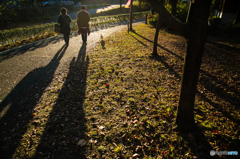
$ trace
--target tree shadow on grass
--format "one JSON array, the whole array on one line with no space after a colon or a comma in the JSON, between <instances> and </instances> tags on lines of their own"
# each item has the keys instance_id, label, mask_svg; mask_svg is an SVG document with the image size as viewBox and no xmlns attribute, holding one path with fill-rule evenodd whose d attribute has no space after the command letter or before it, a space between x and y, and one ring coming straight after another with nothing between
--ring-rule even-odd
<instances>
[{"instance_id":1,"label":"tree shadow on grass","mask_svg":"<svg viewBox=\"0 0 240 159\"><path fill-rule=\"evenodd\" d=\"M201 159L206 159L210 158L217 159L221 158L217 155L213 156L210 155L210 151L215 149L210 145L210 144L206 137L204 135L203 129L200 127L196 125L195 124L195 129L190 132L186 133L187 132L179 132L178 136L181 136L185 142L181 145L183 148L185 143L186 143L186 146L192 149L191 150L191 151L194 156Z\"/></svg>"},{"instance_id":2,"label":"tree shadow on grass","mask_svg":"<svg viewBox=\"0 0 240 159\"><path fill-rule=\"evenodd\" d=\"M35 107L47 86L51 83L54 74L58 66L60 61L64 54L67 48L68 47L64 45L55 55L49 64L44 67L37 68L27 74L17 85L7 96L0 104L0 112L1 110L0 119L0 125L1 129L0 134L0 158L11 158L24 134L27 130L27 126L32 120L32 115Z\"/></svg>"},{"instance_id":3,"label":"tree shadow on grass","mask_svg":"<svg viewBox=\"0 0 240 159\"><path fill-rule=\"evenodd\" d=\"M220 48L222 48L226 50L234 50L234 52L239 54L240 52L240 48L237 48L229 45L223 44L226 43L232 43L228 41L230 40L226 38L225 40L223 39L219 39L217 40L221 42L217 42L212 40L208 40L207 43L214 45ZM235 41L234 41L235 43L237 42Z\"/></svg>"},{"instance_id":4,"label":"tree shadow on grass","mask_svg":"<svg viewBox=\"0 0 240 159\"><path fill-rule=\"evenodd\" d=\"M214 93L218 92L216 96L220 97L220 98L224 99L230 103L236 110L239 110L240 108L238 102L239 104L239 95L238 91L234 88L221 81L216 77L201 69L200 72L201 74L202 72L202 77L200 77L199 82L202 85L207 89L212 92ZM152 58L153 58L160 62L164 64L169 71L174 73L175 77L177 77L180 81L181 77L176 71L175 71L173 67L172 67L166 62L162 56L156 55L158 56L152 56ZM163 47L158 44L159 47L175 56L181 60L184 60L183 57L182 57ZM225 111L222 112L230 119L235 122L234 117ZM211 102L211 100L207 100L207 102L214 106L214 104L216 109L219 107L222 110L220 107L215 105L214 102ZM142 36L137 33L134 33L137 35L148 41L153 43L152 41ZM226 90L231 91L235 92L235 96L232 95L228 93ZM227 46L224 45L223 47L231 48L234 49L233 47ZM210 58L213 56L208 54L206 56ZM215 44L218 46L220 45L217 43L212 43L210 44ZM219 85L227 89L225 90L223 88L219 87ZM214 81L217 84L213 84Z\"/></svg>"},{"instance_id":5,"label":"tree shadow on grass","mask_svg":"<svg viewBox=\"0 0 240 159\"><path fill-rule=\"evenodd\" d=\"M157 46L166 51L179 58L179 59L183 60L183 57L180 56L169 50L162 46L158 44ZM154 43L154 42L150 40L145 37L144 37L141 35L135 32L133 32L133 33L146 40L149 42Z\"/></svg>"},{"instance_id":6,"label":"tree shadow on grass","mask_svg":"<svg viewBox=\"0 0 240 159\"><path fill-rule=\"evenodd\" d=\"M86 46L82 45L78 55L77 59L74 57L71 62L68 75L64 84L59 94L57 101L53 107L51 112L43 134L41 138L41 142L37 149L36 153L35 158L42 158L46 157L62 159L69 158L77 158L82 159L86 158L85 153L85 148L78 145L79 140L84 139L86 140L86 126L85 128L86 121L84 109L84 103L86 87L87 76L87 72L89 60L88 55L86 58Z\"/></svg>"},{"instance_id":7,"label":"tree shadow on grass","mask_svg":"<svg viewBox=\"0 0 240 159\"><path fill-rule=\"evenodd\" d=\"M184 141L187 141L187 146L191 148L191 152L198 157L203 158L220 158L220 157L216 155L214 156L210 156L210 152L211 150L215 150L216 151L210 144L210 141L206 138L203 131L207 129L196 125L196 129L192 131L193 137L193 138L189 137L187 133L181 132L179 135L183 137ZM235 127L239 127L239 120L234 118L231 114L221 108L221 106L213 101L213 100L208 98L198 91L197 92L201 99L207 102L217 110L223 113L224 115L225 116L236 124ZM232 106L236 106L237 98L235 98L230 95L229 95L223 90L215 85L203 83L200 79L200 84L203 84L205 88L207 88L212 91L214 92L217 90L221 92L223 92L220 96L220 97L229 101L232 105ZM215 134L215 137L211 142L218 141L225 143L231 142L229 145L232 150L240 150L236 147L240 146L236 143L239 143L239 139L234 139L234 140L228 137L221 135L216 136ZM175 77L180 80L182 78L179 74L175 72L173 68L168 65L169 64L165 62L164 58L158 55L156 56L152 56L150 57L164 64L167 69L168 69L170 73L174 73ZM207 79L211 81L213 81L212 80L217 82L223 84L223 83L213 76L202 70L200 71L209 78ZM201 114L199 115L206 114L199 110L198 109L196 114ZM208 130L212 132L213 132L213 129ZM232 156L230 157L237 158L236 156ZM221 144L218 144L219 147L221 147ZM237 106L236 109L238 109Z\"/></svg>"},{"instance_id":8,"label":"tree shadow on grass","mask_svg":"<svg viewBox=\"0 0 240 159\"><path fill-rule=\"evenodd\" d=\"M187 141L188 144L187 145L190 149L191 147L191 152L196 156L200 158L214 158L218 159L219 157L220 156L216 156L214 157L210 156L210 151L214 149L213 148L210 144L209 142L204 135L202 128L201 128L196 125L195 126L195 130L192 130L192 132L194 137L193 141L190 137L189 139L188 133L179 131L181 132L180 133L179 135L182 136L184 141ZM179 80L181 79L181 76L170 66L166 62L161 56L157 55L158 56L151 56L151 58L156 60L160 62L165 65L165 66L169 71L171 73Z\"/></svg>"},{"instance_id":9,"label":"tree shadow on grass","mask_svg":"<svg viewBox=\"0 0 240 159\"><path fill-rule=\"evenodd\" d=\"M193 138L189 137L187 133L181 132L179 135L183 137L183 140L188 142L187 146L191 148L191 152L196 156L200 158L221 158L216 155L212 157L209 151L217 149L210 145L210 142L218 141L217 146L221 148L223 143L229 143L229 149L232 149L226 151L234 151L239 150L239 139L232 139L231 136L219 134L213 136L213 140L210 136L208 139L204 132L207 128L206 127L196 126L196 129L191 132L193 134ZM217 77L203 70L200 71L203 77L200 78L199 83L205 87L208 90L213 93L218 93L215 95L227 101L237 110L240 108L237 104L239 100L237 96L239 95L238 91L233 87L230 86ZM203 94L198 91L197 90L197 94L201 97L201 99L209 104L214 107L214 110L218 110L220 112L231 121L235 122L234 123L235 131L239 126L239 120L225 110L222 109L220 104L216 103L214 100L209 98ZM151 58L163 63L170 73L174 73L175 77L180 80L181 76L177 73L175 73L174 68L169 66L169 64L165 61L164 57L157 55L159 56L152 56ZM178 58L183 61L183 57L179 56L172 52L158 45L161 48L170 53ZM195 114L199 114L207 117L207 114L197 109ZM142 36L137 33L135 34L148 41L154 43L152 41ZM226 90L230 90L236 94L234 96L226 92ZM224 156L227 158L239 158L236 156ZM234 49L234 48L227 46L222 46L226 49ZM214 131L213 128L209 128L210 133ZM218 57L219 55L215 53L214 56ZM211 43L212 44L220 46L219 44ZM219 86L224 86L225 90ZM207 53L206 57L207 56L211 59L209 56ZM212 65L209 62L208 65ZM231 69L236 69L235 67ZM215 82L215 84L212 83ZM219 151L222 149L218 150Z\"/></svg>"},{"instance_id":10,"label":"tree shadow on grass","mask_svg":"<svg viewBox=\"0 0 240 159\"><path fill-rule=\"evenodd\" d=\"M165 66L169 71L171 73L175 76L174 77L180 80L181 80L181 75L175 71L173 67L168 64L165 60L164 57L157 55L153 55L155 56L150 56L150 58L162 63L162 64L166 65Z\"/></svg>"},{"instance_id":11,"label":"tree shadow on grass","mask_svg":"<svg viewBox=\"0 0 240 159\"><path fill-rule=\"evenodd\" d=\"M194 138L194 140L190 139L188 135L188 133L179 131L180 133L179 135L184 138L183 139L185 142L186 140L188 144L187 145L190 149L191 147L191 152L196 156L202 158L210 158L210 151L214 149L213 148L210 144L209 142L204 135L203 131L202 133L202 128L201 128L196 125L195 127L196 129L192 131ZM170 66L166 62L163 57L162 57L158 55L156 56L151 56L152 59L156 59L155 60L160 62L165 65L165 66L169 71L171 73L175 76L176 79L180 80L181 78L181 76ZM218 158L220 157L216 156L212 158ZM180 130L176 130L178 131Z\"/></svg>"},{"instance_id":12,"label":"tree shadow on grass","mask_svg":"<svg viewBox=\"0 0 240 159\"><path fill-rule=\"evenodd\" d=\"M134 39L135 39L141 44L146 47L148 46L141 41L135 37L131 35Z\"/></svg>"},{"instance_id":13,"label":"tree shadow on grass","mask_svg":"<svg viewBox=\"0 0 240 159\"><path fill-rule=\"evenodd\" d=\"M232 87L231 87L225 83L221 81L216 77L212 75L205 71L201 70L199 71L205 76L200 77L199 82L202 85L211 92L216 93L216 97L217 96L229 102L235 109L239 111L240 109L239 102L240 104L240 98L238 90ZM234 92L234 96L226 92L229 91L230 91ZM214 81L217 84L213 84ZM225 87L226 89L225 91L224 89ZM218 86L219 85L221 86ZM224 85L224 88L223 87Z\"/></svg>"},{"instance_id":14,"label":"tree shadow on grass","mask_svg":"<svg viewBox=\"0 0 240 159\"><path fill-rule=\"evenodd\" d=\"M239 128L240 124L239 125L240 121L239 120L233 117L230 113L223 109L222 109L221 105L213 101L203 94L204 93L197 92L197 93L202 100L208 103L216 109L214 110L217 110L223 114L223 116L229 119L234 122L235 125L232 125L233 128L234 126L236 131ZM220 138L218 139L223 141L221 142L228 143L229 145L229 147L234 148L232 149L237 148L238 148L238 152L240 149L239 149L240 147L239 146L240 140L235 138L236 139L232 139L231 136L229 136L226 137L221 134L219 134L217 135L221 137L221 140ZM197 113L198 114L200 115L203 116L205 115L201 115L205 113L201 112L198 108ZM210 129L208 130L213 131L213 129ZM227 137L229 137L227 138L231 140L227 140L226 139ZM224 124L224 121L222 121L223 123L221 124ZM222 130L223 132L225 131L223 130ZM240 134L240 132L237 133ZM238 136L237 134L236 136Z\"/></svg>"}]
</instances>

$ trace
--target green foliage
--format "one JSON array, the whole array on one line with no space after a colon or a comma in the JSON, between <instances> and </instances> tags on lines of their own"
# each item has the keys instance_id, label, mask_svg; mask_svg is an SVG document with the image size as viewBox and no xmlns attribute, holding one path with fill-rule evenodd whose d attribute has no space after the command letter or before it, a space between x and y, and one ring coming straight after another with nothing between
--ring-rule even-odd
<instances>
[{"instance_id":1,"label":"green foliage","mask_svg":"<svg viewBox=\"0 0 240 159\"><path fill-rule=\"evenodd\" d=\"M213 25L218 25L222 24L222 19L215 16L213 16L209 18L210 23Z\"/></svg>"},{"instance_id":2,"label":"green foliage","mask_svg":"<svg viewBox=\"0 0 240 159\"><path fill-rule=\"evenodd\" d=\"M157 14L149 16L148 15L147 20L148 24L154 27L158 26L157 25L157 23L159 16L160 15Z\"/></svg>"},{"instance_id":3,"label":"green foliage","mask_svg":"<svg viewBox=\"0 0 240 159\"><path fill-rule=\"evenodd\" d=\"M221 19L219 18L214 18L214 17L209 19L210 23L208 30L208 34L211 35L216 35L226 37L233 37L231 36L239 37L240 35L240 24L236 24L232 23L228 24L223 24L221 23Z\"/></svg>"},{"instance_id":4,"label":"green foliage","mask_svg":"<svg viewBox=\"0 0 240 159\"><path fill-rule=\"evenodd\" d=\"M27 0L17 0L18 5L21 6L21 9L25 9L31 7L32 9L33 5L33 2L35 1Z\"/></svg>"},{"instance_id":5,"label":"green foliage","mask_svg":"<svg viewBox=\"0 0 240 159\"><path fill-rule=\"evenodd\" d=\"M148 16L148 20L147 18L148 21L148 24L154 27L155 28L156 28L159 16L158 14L154 14L156 15ZM162 20L161 24L160 25L161 28L163 28L167 27L167 24Z\"/></svg>"},{"instance_id":6,"label":"green foliage","mask_svg":"<svg viewBox=\"0 0 240 159\"><path fill-rule=\"evenodd\" d=\"M176 10L177 8L176 19L177 17L180 21L185 22L186 22L186 18L188 13L189 5L188 3L184 3L181 1L177 3L177 7ZM172 6L168 3L167 2L165 6L168 11L171 12Z\"/></svg>"},{"instance_id":7,"label":"green foliage","mask_svg":"<svg viewBox=\"0 0 240 159\"><path fill-rule=\"evenodd\" d=\"M133 105L135 102L136 101L132 98L130 98L128 99L129 103Z\"/></svg>"},{"instance_id":8,"label":"green foliage","mask_svg":"<svg viewBox=\"0 0 240 159\"><path fill-rule=\"evenodd\" d=\"M8 30L6 30L0 31L0 35L2 42L1 40L1 44L7 44L11 43L25 39L27 39L35 37L46 34L53 33L54 33L54 23L49 23L41 25L36 25L31 27L23 28L19 28Z\"/></svg>"},{"instance_id":9,"label":"green foliage","mask_svg":"<svg viewBox=\"0 0 240 159\"><path fill-rule=\"evenodd\" d=\"M240 33L240 24L234 24L234 22L232 23L226 24L222 24L222 19L215 16L210 16L209 21L209 35L228 36L226 37L229 37L234 36L239 37Z\"/></svg>"},{"instance_id":10,"label":"green foliage","mask_svg":"<svg viewBox=\"0 0 240 159\"><path fill-rule=\"evenodd\" d=\"M177 7L177 11L176 16L180 21L185 22L186 22L186 20L189 8L189 4L187 3L182 3L182 2L178 4Z\"/></svg>"},{"instance_id":11,"label":"green foliage","mask_svg":"<svg viewBox=\"0 0 240 159\"><path fill-rule=\"evenodd\" d=\"M133 5L137 6L141 9L146 10L150 10L152 7L148 2L147 0L136 0L138 1L134 1L133 4Z\"/></svg>"},{"instance_id":12,"label":"green foliage","mask_svg":"<svg viewBox=\"0 0 240 159\"><path fill-rule=\"evenodd\" d=\"M103 146L99 146L98 149L99 152L101 152L105 151L105 147Z\"/></svg>"},{"instance_id":13,"label":"green foliage","mask_svg":"<svg viewBox=\"0 0 240 159\"><path fill-rule=\"evenodd\" d=\"M50 11L46 9L40 8L41 9L37 8L33 8L31 9L24 9L18 10L17 15L14 19L14 22L22 22L20 23L25 22L41 22L47 20L49 20L51 18L50 15Z\"/></svg>"},{"instance_id":14,"label":"green foliage","mask_svg":"<svg viewBox=\"0 0 240 159\"><path fill-rule=\"evenodd\" d=\"M177 5L177 9L176 18L178 18L180 21L185 22L186 20L187 15L188 13L189 5L186 3L179 2ZM158 14L150 16L148 18L148 24L154 27L156 27L159 15L158 17ZM170 12L171 12L172 6L168 3L166 3L165 8ZM163 22L161 27L165 27L167 26L166 23Z\"/></svg>"},{"instance_id":15,"label":"green foliage","mask_svg":"<svg viewBox=\"0 0 240 159\"><path fill-rule=\"evenodd\" d=\"M113 151L116 153L121 153L122 151L122 147L121 146L117 146Z\"/></svg>"},{"instance_id":16,"label":"green foliage","mask_svg":"<svg viewBox=\"0 0 240 159\"><path fill-rule=\"evenodd\" d=\"M10 1L6 3L6 5L2 3L0 5L0 20L1 26L2 24L5 28L13 19L13 17L17 15L16 10L12 7L11 6L15 4L16 3L14 3L11 1Z\"/></svg>"}]
</instances>

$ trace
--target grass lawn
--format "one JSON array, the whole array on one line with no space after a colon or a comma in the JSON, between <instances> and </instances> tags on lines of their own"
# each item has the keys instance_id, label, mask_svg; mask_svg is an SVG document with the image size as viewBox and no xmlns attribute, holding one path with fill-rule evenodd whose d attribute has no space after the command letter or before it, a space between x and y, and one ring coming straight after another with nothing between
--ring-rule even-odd
<instances>
[{"instance_id":1,"label":"grass lawn","mask_svg":"<svg viewBox=\"0 0 240 159\"><path fill-rule=\"evenodd\" d=\"M131 158L200 158L233 158L237 156L210 156L210 150L223 151L240 151L239 137L240 119L239 111L240 91L240 59L239 50L234 43L229 43L211 38L207 41L197 88L195 106L195 119L198 129L189 133L176 132L172 129L176 117L181 77L186 45L184 38L176 34L161 30L159 34L158 51L159 57L151 57L155 29L147 25L143 24L134 27L135 32L128 34L126 30L115 34L103 40L91 51L85 55L83 46L77 59L73 60L68 72L61 72L58 78L47 88L35 107L33 114L29 118L28 125L24 128L19 127L13 130L10 138L3 134L5 138L1 140L1 144L8 148L6 152L11 151L15 154L13 158L56 158ZM15 140L17 136L20 138L19 143ZM11 148L15 145L15 149Z\"/></svg>"}]
</instances>

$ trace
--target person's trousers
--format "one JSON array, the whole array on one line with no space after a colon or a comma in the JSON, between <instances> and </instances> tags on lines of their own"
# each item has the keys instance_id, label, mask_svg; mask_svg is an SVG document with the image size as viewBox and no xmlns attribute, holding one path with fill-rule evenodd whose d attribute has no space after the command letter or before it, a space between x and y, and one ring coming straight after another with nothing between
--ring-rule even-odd
<instances>
[{"instance_id":1,"label":"person's trousers","mask_svg":"<svg viewBox=\"0 0 240 159\"><path fill-rule=\"evenodd\" d=\"M82 34L82 38L84 44L85 43L87 42L87 34Z\"/></svg>"},{"instance_id":2,"label":"person's trousers","mask_svg":"<svg viewBox=\"0 0 240 159\"><path fill-rule=\"evenodd\" d=\"M65 33L64 34L64 39L66 44L68 45L69 43L69 33L67 32Z\"/></svg>"}]
</instances>

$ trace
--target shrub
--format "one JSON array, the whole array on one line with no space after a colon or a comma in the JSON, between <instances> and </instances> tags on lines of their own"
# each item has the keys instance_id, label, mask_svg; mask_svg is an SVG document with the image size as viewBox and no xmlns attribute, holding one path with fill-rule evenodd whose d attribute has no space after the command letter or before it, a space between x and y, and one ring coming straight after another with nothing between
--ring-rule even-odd
<instances>
[{"instance_id":1,"label":"shrub","mask_svg":"<svg viewBox=\"0 0 240 159\"><path fill-rule=\"evenodd\" d=\"M136 0L138 1L134 1L133 4L134 5L143 10L149 10L153 7L145 0Z\"/></svg>"},{"instance_id":2,"label":"shrub","mask_svg":"<svg viewBox=\"0 0 240 159\"><path fill-rule=\"evenodd\" d=\"M151 15L147 17L147 20L148 24L154 27L156 27L157 23L159 17L158 14L154 14L156 15Z\"/></svg>"},{"instance_id":3,"label":"shrub","mask_svg":"<svg viewBox=\"0 0 240 159\"><path fill-rule=\"evenodd\" d=\"M185 22L186 22L186 18L188 13L189 5L188 3L178 2L177 6L176 10L177 8L176 19L177 17L180 21ZM172 6L170 4L166 4L165 6L168 11L171 12Z\"/></svg>"},{"instance_id":4,"label":"shrub","mask_svg":"<svg viewBox=\"0 0 240 159\"><path fill-rule=\"evenodd\" d=\"M219 18L215 16L211 17L209 20L211 25L218 25L222 24L222 22L221 18Z\"/></svg>"},{"instance_id":5,"label":"shrub","mask_svg":"<svg viewBox=\"0 0 240 159\"><path fill-rule=\"evenodd\" d=\"M186 22L187 14L188 16L189 4L188 3L184 3L180 2L177 6L177 11L176 16L180 21L185 22Z\"/></svg>"},{"instance_id":6,"label":"shrub","mask_svg":"<svg viewBox=\"0 0 240 159\"><path fill-rule=\"evenodd\" d=\"M10 1L6 3L6 5L4 4L0 4L0 22L3 27L6 28L7 25L13 21L13 17L17 15L16 9L14 8L13 7L14 3L11 2L13 1Z\"/></svg>"},{"instance_id":7,"label":"shrub","mask_svg":"<svg viewBox=\"0 0 240 159\"><path fill-rule=\"evenodd\" d=\"M30 9L22 9L17 11L18 13L18 17L17 15L14 19L15 22L38 22L46 20L48 20L52 17L50 17L50 13L49 10L41 8L34 8Z\"/></svg>"},{"instance_id":8,"label":"shrub","mask_svg":"<svg viewBox=\"0 0 240 159\"><path fill-rule=\"evenodd\" d=\"M156 14L154 15L148 16L147 18L148 24L154 27L155 28L156 28L159 16L160 15ZM164 28L168 26L167 25L164 21L165 20L162 20L160 26L160 28Z\"/></svg>"},{"instance_id":9,"label":"shrub","mask_svg":"<svg viewBox=\"0 0 240 159\"><path fill-rule=\"evenodd\" d=\"M214 18L213 16L213 19L209 19L210 23L208 30L208 35L220 36L227 37L231 38L232 36L239 37L240 35L240 24L232 24L234 23L227 24L223 24L221 23L221 19L219 18Z\"/></svg>"},{"instance_id":10,"label":"shrub","mask_svg":"<svg viewBox=\"0 0 240 159\"><path fill-rule=\"evenodd\" d=\"M188 13L188 9L189 5L185 3L179 2L177 6L177 11L176 16L180 21L185 22L186 20L187 15ZM148 18L148 24L154 27L156 27L159 15L158 17L157 13L156 15L150 16ZM168 3L167 2L165 6L168 11L171 12L171 10L172 6ZM167 24L163 21L161 25L161 27L167 27Z\"/></svg>"}]
</instances>

